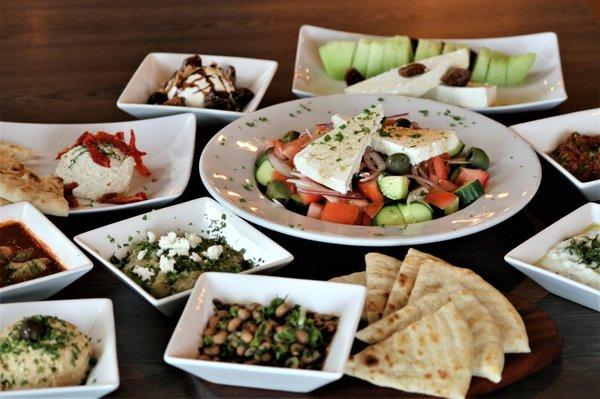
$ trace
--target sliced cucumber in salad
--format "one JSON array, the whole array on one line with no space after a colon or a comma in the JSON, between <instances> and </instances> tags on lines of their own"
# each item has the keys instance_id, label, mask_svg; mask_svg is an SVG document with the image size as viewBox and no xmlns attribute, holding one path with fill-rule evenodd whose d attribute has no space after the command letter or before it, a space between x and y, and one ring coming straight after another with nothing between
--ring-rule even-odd
<instances>
[{"instance_id":1,"label":"sliced cucumber in salad","mask_svg":"<svg viewBox=\"0 0 600 399\"><path fill-rule=\"evenodd\" d=\"M444 215L449 215L456 212L460 209L460 198L457 194L457 197L447 206L443 209Z\"/></svg>"},{"instance_id":2,"label":"sliced cucumber in salad","mask_svg":"<svg viewBox=\"0 0 600 399\"><path fill-rule=\"evenodd\" d=\"M454 192L458 197L460 201L460 207L465 207L472 203L484 194L484 189L479 180L475 179L468 182L464 184Z\"/></svg>"},{"instance_id":3,"label":"sliced cucumber in salad","mask_svg":"<svg viewBox=\"0 0 600 399\"><path fill-rule=\"evenodd\" d=\"M397 200L405 199L408 195L408 190L410 182L407 176L386 175L386 176L381 175L377 177L377 182L382 193L386 197L390 199Z\"/></svg>"},{"instance_id":4,"label":"sliced cucumber in salad","mask_svg":"<svg viewBox=\"0 0 600 399\"><path fill-rule=\"evenodd\" d=\"M382 208L377 214L373 220L372 224L380 227L401 225L405 224L404 218L398 206L396 205L387 205Z\"/></svg>"},{"instance_id":5,"label":"sliced cucumber in salad","mask_svg":"<svg viewBox=\"0 0 600 399\"><path fill-rule=\"evenodd\" d=\"M457 145L452 149L448 151L448 153L451 157L455 157L460 154L463 150L465 146L465 144L461 141L459 140Z\"/></svg>"},{"instance_id":6,"label":"sliced cucumber in salad","mask_svg":"<svg viewBox=\"0 0 600 399\"><path fill-rule=\"evenodd\" d=\"M428 221L433 219L433 213L430 207L422 203L418 202L414 202L410 204L399 204L398 207L401 212L406 224L418 223Z\"/></svg>"},{"instance_id":7,"label":"sliced cucumber in salad","mask_svg":"<svg viewBox=\"0 0 600 399\"><path fill-rule=\"evenodd\" d=\"M265 156L256 168L255 177L259 184L266 186L271 182L273 174L275 173L275 170L269 161Z\"/></svg>"}]
</instances>

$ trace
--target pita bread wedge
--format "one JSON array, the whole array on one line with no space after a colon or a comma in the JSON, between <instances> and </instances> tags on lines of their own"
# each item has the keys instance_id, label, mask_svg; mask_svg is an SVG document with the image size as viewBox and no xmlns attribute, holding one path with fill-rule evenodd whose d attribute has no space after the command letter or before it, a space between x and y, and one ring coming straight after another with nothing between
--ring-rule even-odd
<instances>
[{"instance_id":1,"label":"pita bread wedge","mask_svg":"<svg viewBox=\"0 0 600 399\"><path fill-rule=\"evenodd\" d=\"M365 255L366 270L367 292L366 306L368 323L371 323L381 318L395 279L402 263L401 261L392 257L378 253L369 253Z\"/></svg>"},{"instance_id":2,"label":"pita bread wedge","mask_svg":"<svg viewBox=\"0 0 600 399\"><path fill-rule=\"evenodd\" d=\"M464 398L470 385L473 357L472 337L468 326L452 303L448 303L435 312L410 325L405 329L394 334L385 340L369 347L349 359L345 370L346 374L368 381L376 385L399 389L404 391L453 398Z\"/></svg>"},{"instance_id":3,"label":"pita bread wedge","mask_svg":"<svg viewBox=\"0 0 600 399\"><path fill-rule=\"evenodd\" d=\"M424 261L428 259L428 255L412 248L410 248L407 253L399 272L395 280L387 302L385 308L383 315L385 316L403 307L407 304L409 296L414 284L420 266Z\"/></svg>"},{"instance_id":4,"label":"pita bread wedge","mask_svg":"<svg viewBox=\"0 0 600 399\"><path fill-rule=\"evenodd\" d=\"M0 197L10 202L16 202L25 201L29 202L44 213L59 216L68 216L68 203L64 197L62 179L56 176L40 177L28 168L17 162L10 163L5 160L0 164Z\"/></svg>"},{"instance_id":5,"label":"pita bread wedge","mask_svg":"<svg viewBox=\"0 0 600 399\"><path fill-rule=\"evenodd\" d=\"M333 282L350 284L361 285L367 287L366 275L366 271L361 272L357 272L347 275L335 277L329 280L329 281ZM362 311L361 319L365 320L367 319L366 304Z\"/></svg>"},{"instance_id":6,"label":"pita bread wedge","mask_svg":"<svg viewBox=\"0 0 600 399\"><path fill-rule=\"evenodd\" d=\"M403 308L379 320L356 333L358 339L371 344L382 341L396 332L402 330L412 323L436 311L449 302L453 303L469 327L473 336L473 375L486 378L496 383L500 381L505 360L500 331L488 311L473 295L469 290L463 287L459 282L450 287L446 287L426 295L412 302Z\"/></svg>"},{"instance_id":7,"label":"pita bread wedge","mask_svg":"<svg viewBox=\"0 0 600 399\"><path fill-rule=\"evenodd\" d=\"M29 159L33 157L34 153L32 150L16 144L3 141L0 140L0 159L12 159L21 162Z\"/></svg>"},{"instance_id":8,"label":"pita bread wedge","mask_svg":"<svg viewBox=\"0 0 600 399\"><path fill-rule=\"evenodd\" d=\"M454 281L458 281L471 291L475 297L489 312L500 331L504 353L529 353L530 349L526 330L522 319L514 307L505 296L471 270L455 267L433 257L433 259L424 262L421 266L409 300L410 304L430 293L434 292Z\"/></svg>"},{"instance_id":9,"label":"pita bread wedge","mask_svg":"<svg viewBox=\"0 0 600 399\"><path fill-rule=\"evenodd\" d=\"M11 202L3 198L0 198L0 206L11 204Z\"/></svg>"}]
</instances>

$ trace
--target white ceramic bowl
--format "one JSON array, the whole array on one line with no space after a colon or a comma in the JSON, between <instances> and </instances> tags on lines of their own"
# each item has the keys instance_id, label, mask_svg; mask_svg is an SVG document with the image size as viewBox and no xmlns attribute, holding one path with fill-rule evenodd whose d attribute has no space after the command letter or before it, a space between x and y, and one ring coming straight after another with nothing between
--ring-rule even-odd
<instances>
[{"instance_id":1,"label":"white ceramic bowl","mask_svg":"<svg viewBox=\"0 0 600 399\"><path fill-rule=\"evenodd\" d=\"M507 219L523 208L535 195L541 179L541 170L538 158L528 144L508 128L484 116L465 109L423 99L391 95L334 95L292 101L265 108L230 124L215 135L204 148L199 167L202 180L208 191L222 204L247 220L282 233L316 241L349 245L380 246L412 245L446 240L474 233L493 226ZM490 157L490 176L485 195L467 207L453 214L426 222L394 227L352 226L320 221L285 209L267 198L258 190L254 175L254 162L265 150L265 138L279 138L288 130L303 131L320 123L329 122L332 114L355 115L371 104L381 103L387 115L409 112L408 118L431 129L454 129L467 147L475 146L484 149Z\"/></svg>"},{"instance_id":2,"label":"white ceramic bowl","mask_svg":"<svg viewBox=\"0 0 600 399\"><path fill-rule=\"evenodd\" d=\"M164 205L180 196L186 188L191 173L195 142L196 121L191 113L149 120L106 123L80 124L43 124L0 122L0 135L3 140L25 146L35 152L34 158L23 163L42 175L54 174L58 162L55 158L57 153L74 142L84 131L94 132L103 131L114 133L121 131L125 132L125 138L129 141L129 131L133 129L136 136L136 144L139 149L148 153L142 160L152 173L148 178L134 172L128 193L146 192L149 200L128 204L110 204L79 200L79 208L72 208L68 214L89 213Z\"/></svg>"},{"instance_id":3,"label":"white ceramic bowl","mask_svg":"<svg viewBox=\"0 0 600 399\"><path fill-rule=\"evenodd\" d=\"M553 108L566 100L567 96L564 86L557 35L553 32L546 32L519 36L492 38L464 39L439 39L448 42L457 42L466 44L476 51L482 47L487 47L510 54L517 54L534 51L538 56L524 83L516 87L498 87L498 106L473 108L474 111L486 113L502 113L523 112ZM318 51L318 47L331 40L358 40L362 38L377 38L381 36L353 33L305 25L300 28L296 57L292 90L297 95L302 97L342 93L346 86L343 81L336 81L325 74ZM397 34L403 34L400 28Z\"/></svg>"},{"instance_id":4,"label":"white ceramic bowl","mask_svg":"<svg viewBox=\"0 0 600 399\"><path fill-rule=\"evenodd\" d=\"M236 87L245 87L253 91L254 97L246 106L243 112L220 110L204 108L147 104L148 97L169 79L175 71L179 69L184 60L195 54L155 53L150 53L144 59L130 80L117 101L117 107L138 118L143 118L170 115L186 112L192 112L200 122L229 122L256 110L266 91L277 69L277 62L268 60L210 55L200 55L204 65L216 62L221 66L233 66L236 70Z\"/></svg>"},{"instance_id":5,"label":"white ceramic bowl","mask_svg":"<svg viewBox=\"0 0 600 399\"><path fill-rule=\"evenodd\" d=\"M40 242L44 243L49 250L66 270L57 273L0 288L0 303L31 300L43 300L53 295L79 278L92 269L92 262L55 226L40 212L27 202L21 202L0 207L0 223L12 220L20 222L26 226Z\"/></svg>"},{"instance_id":6,"label":"white ceramic bowl","mask_svg":"<svg viewBox=\"0 0 600 399\"><path fill-rule=\"evenodd\" d=\"M600 200L600 179L583 183L552 158L549 154L551 152L572 133L576 131L583 134L600 135L600 108L596 108L538 120L515 125L510 127L530 143L533 148L545 159L556 168L572 182L582 193L588 200L593 201Z\"/></svg>"},{"instance_id":7,"label":"white ceramic bowl","mask_svg":"<svg viewBox=\"0 0 600 399\"><path fill-rule=\"evenodd\" d=\"M4 391L0 393L0 397L4 399L20 399L24 398L37 399L88 399L99 398L117 389L119 385L119 374L117 360L115 330L112 302L108 299L81 299L77 300L68 300L37 302L26 302L11 304L0 304L0 309L2 316L0 320L0 330L28 316L39 315L55 316L65 320L75 325L91 339L93 353L97 360L96 364L89 374L85 383L78 386L58 387L26 390Z\"/></svg>"},{"instance_id":8,"label":"white ceramic bowl","mask_svg":"<svg viewBox=\"0 0 600 399\"><path fill-rule=\"evenodd\" d=\"M297 392L308 392L341 378L345 367L360 318L367 290L361 286L355 285L257 275L237 275L221 273L205 273L198 280L165 351L164 358L165 362L211 382L215 383L238 386ZM322 370L305 370L198 360L198 341L209 317L213 314L213 300L217 299L232 303L248 303L253 302L267 304L277 296L286 298L289 302L303 306L308 310L328 314L334 314L340 316L338 328L334 336Z\"/></svg>"},{"instance_id":9,"label":"white ceramic bowl","mask_svg":"<svg viewBox=\"0 0 600 399\"><path fill-rule=\"evenodd\" d=\"M156 299L110 262L110 257L114 254L121 258L127 251L128 242L135 242L145 238L147 231L153 231L157 236L171 231L195 233L212 230L214 226L225 225L220 231L228 243L235 249L246 249L245 257L256 261L258 266L241 273L271 273L292 261L293 257L290 253L237 216L226 210L211 198L200 198L194 200L143 214L78 235L74 240L109 269L114 274L138 293L165 315L170 316L182 307L190 293L191 289L160 299Z\"/></svg>"},{"instance_id":10,"label":"white ceramic bowl","mask_svg":"<svg viewBox=\"0 0 600 399\"><path fill-rule=\"evenodd\" d=\"M581 233L592 224L600 224L600 204L594 203L588 203L569 214L532 237L508 253L504 259L509 263L552 293L600 312L600 291L547 270L535 265L553 246L566 239Z\"/></svg>"}]
</instances>

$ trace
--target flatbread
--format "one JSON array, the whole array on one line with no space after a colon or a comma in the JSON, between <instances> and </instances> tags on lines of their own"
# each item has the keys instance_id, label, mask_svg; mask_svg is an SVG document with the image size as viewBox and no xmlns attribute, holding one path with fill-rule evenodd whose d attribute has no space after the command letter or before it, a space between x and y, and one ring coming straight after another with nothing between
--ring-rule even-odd
<instances>
[{"instance_id":1,"label":"flatbread","mask_svg":"<svg viewBox=\"0 0 600 399\"><path fill-rule=\"evenodd\" d=\"M468 325L473 336L473 375L485 378L497 383L501 380L501 376L504 365L504 356L500 331L487 309L475 298L471 292L459 283L455 283L415 300L403 308L379 320L356 333L357 338L367 343L371 344L382 341L395 333L404 329L409 325L438 310L448 302L452 302Z\"/></svg>"},{"instance_id":2,"label":"flatbread","mask_svg":"<svg viewBox=\"0 0 600 399\"><path fill-rule=\"evenodd\" d=\"M366 274L365 270L360 272L356 272L348 275L346 275L335 277L328 281L332 282L351 284L359 285L367 287ZM367 320L366 303L361 314L361 319Z\"/></svg>"},{"instance_id":3,"label":"flatbread","mask_svg":"<svg viewBox=\"0 0 600 399\"><path fill-rule=\"evenodd\" d=\"M33 151L20 145L3 141L0 140L0 159L12 159L21 162L29 159L33 157L34 153Z\"/></svg>"},{"instance_id":4,"label":"flatbread","mask_svg":"<svg viewBox=\"0 0 600 399\"><path fill-rule=\"evenodd\" d=\"M391 290L401 265L401 261L392 257L378 253L369 253L365 255L366 270L367 292L366 306L368 323L371 323L381 318Z\"/></svg>"},{"instance_id":5,"label":"flatbread","mask_svg":"<svg viewBox=\"0 0 600 399\"><path fill-rule=\"evenodd\" d=\"M388 315L406 305L420 266L424 261L428 259L428 255L415 249L411 248L408 251L397 276L395 280L383 313L384 316Z\"/></svg>"},{"instance_id":6,"label":"flatbread","mask_svg":"<svg viewBox=\"0 0 600 399\"><path fill-rule=\"evenodd\" d=\"M68 216L69 205L67 201L64 197L63 188L63 182L61 178L55 176L41 177L25 166L17 162L10 162L5 159L0 164L0 197L10 202L14 202L27 201L44 213L59 216Z\"/></svg>"},{"instance_id":7,"label":"flatbread","mask_svg":"<svg viewBox=\"0 0 600 399\"><path fill-rule=\"evenodd\" d=\"M345 370L346 374L368 381L376 385L399 389L404 391L459 399L464 398L469 388L471 377L473 345L471 332L468 325L451 302L441 308L381 342L368 347L360 353L350 357Z\"/></svg>"},{"instance_id":8,"label":"flatbread","mask_svg":"<svg viewBox=\"0 0 600 399\"><path fill-rule=\"evenodd\" d=\"M530 349L526 330L522 319L514 307L505 296L471 270L455 267L439 259L429 255L430 259L421 264L420 269L409 299L410 304L425 296L446 286L452 281L458 281L468 288L482 305L486 307L500 331L504 353L529 353Z\"/></svg>"},{"instance_id":9,"label":"flatbread","mask_svg":"<svg viewBox=\"0 0 600 399\"><path fill-rule=\"evenodd\" d=\"M11 204L11 202L3 198L0 198L0 206Z\"/></svg>"}]
</instances>

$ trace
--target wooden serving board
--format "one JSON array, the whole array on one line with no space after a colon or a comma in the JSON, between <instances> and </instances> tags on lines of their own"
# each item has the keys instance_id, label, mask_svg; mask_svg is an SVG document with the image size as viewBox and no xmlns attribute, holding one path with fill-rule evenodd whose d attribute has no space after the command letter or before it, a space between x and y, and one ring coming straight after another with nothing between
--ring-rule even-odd
<instances>
[{"instance_id":1,"label":"wooden serving board","mask_svg":"<svg viewBox=\"0 0 600 399\"><path fill-rule=\"evenodd\" d=\"M535 305L509 294L507 297L519 312L525 323L531 349L531 353L525 354L506 354L505 365L502 375L502 381L496 384L484 378L473 377L468 395L470 397L476 397L484 395L520 380L548 366L561 352L563 345L563 338L553 320L541 309ZM213 384L190 376L198 397L209 398L304 398L326 397L331 398L360 398L369 397L381 399L386 398L428 398L424 395L414 394L387 388L378 387L365 381L346 376L335 382L308 394L296 394L287 392L271 391L236 387ZM351 353L356 353L357 345ZM359 343L361 349L365 346Z\"/></svg>"}]
</instances>

